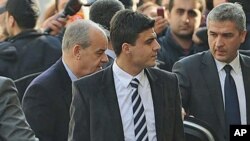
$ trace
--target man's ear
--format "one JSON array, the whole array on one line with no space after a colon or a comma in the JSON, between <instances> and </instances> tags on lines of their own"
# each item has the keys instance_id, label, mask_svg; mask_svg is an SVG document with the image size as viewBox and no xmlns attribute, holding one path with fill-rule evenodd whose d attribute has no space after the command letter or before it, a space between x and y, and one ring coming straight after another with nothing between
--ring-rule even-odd
<instances>
[{"instance_id":1,"label":"man's ear","mask_svg":"<svg viewBox=\"0 0 250 141\"><path fill-rule=\"evenodd\" d=\"M241 39L240 37L241 43L244 43L246 38L247 32L248 31L242 31L241 33L240 31L240 35Z\"/></svg>"},{"instance_id":2,"label":"man's ear","mask_svg":"<svg viewBox=\"0 0 250 141\"><path fill-rule=\"evenodd\" d=\"M123 43L122 46L122 52L127 53L125 54L130 54L131 52L130 48L132 47L130 47L131 45L127 43Z\"/></svg>"},{"instance_id":3,"label":"man's ear","mask_svg":"<svg viewBox=\"0 0 250 141\"><path fill-rule=\"evenodd\" d=\"M15 27L13 26L17 23L14 22L16 22L13 16L8 13L7 14L8 24L10 27Z\"/></svg>"},{"instance_id":4,"label":"man's ear","mask_svg":"<svg viewBox=\"0 0 250 141\"><path fill-rule=\"evenodd\" d=\"M73 54L74 58L77 58L75 59L80 60L81 56L80 54L81 52L80 53L81 47L80 45L74 45L73 49L71 50L73 50Z\"/></svg>"}]
</instances>

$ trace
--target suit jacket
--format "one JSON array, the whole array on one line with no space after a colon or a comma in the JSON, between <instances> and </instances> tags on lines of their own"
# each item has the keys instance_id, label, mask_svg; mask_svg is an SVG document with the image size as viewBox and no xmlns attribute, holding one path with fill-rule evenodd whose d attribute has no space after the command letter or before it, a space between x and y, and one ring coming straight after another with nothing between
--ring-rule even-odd
<instances>
[{"instance_id":1,"label":"suit jacket","mask_svg":"<svg viewBox=\"0 0 250 141\"><path fill-rule=\"evenodd\" d=\"M122 122L115 87L113 75L112 66L110 66L103 70L74 82L72 87L73 95L70 113L71 116L69 132L69 141L124 141L124 135ZM156 132L158 141L183 141L184 136L183 129L183 123L181 117L181 110L180 95L178 89L178 85L177 78L174 74L151 68L144 70L147 74L151 88L154 108Z\"/></svg>"},{"instance_id":2,"label":"suit jacket","mask_svg":"<svg viewBox=\"0 0 250 141\"><path fill-rule=\"evenodd\" d=\"M191 56L179 61L174 65L173 70L177 75L179 80L179 84L182 97L182 101L184 109L191 115L202 120L207 122L214 130L217 134L219 138L219 141L229 141L228 137L225 123L224 106L222 94L222 90L218 73L216 65L212 55L209 51L207 51ZM247 115L250 115L250 86L249 88L250 82L250 58L244 55L240 55L240 61L243 77L246 99ZM250 116L247 116L247 123L250 124Z\"/></svg>"},{"instance_id":3,"label":"suit jacket","mask_svg":"<svg viewBox=\"0 0 250 141\"><path fill-rule=\"evenodd\" d=\"M72 83L70 78L63 64L61 59L52 66L32 81L28 87L23 98L22 106L28 122L35 133L41 141L67 141L69 119L69 112L72 94Z\"/></svg>"},{"instance_id":4,"label":"suit jacket","mask_svg":"<svg viewBox=\"0 0 250 141\"><path fill-rule=\"evenodd\" d=\"M34 133L29 126L26 120L19 101L17 95L17 91L14 84L12 80L4 77L0 77L0 140L3 141L38 141L37 137L36 139Z\"/></svg>"}]
</instances>

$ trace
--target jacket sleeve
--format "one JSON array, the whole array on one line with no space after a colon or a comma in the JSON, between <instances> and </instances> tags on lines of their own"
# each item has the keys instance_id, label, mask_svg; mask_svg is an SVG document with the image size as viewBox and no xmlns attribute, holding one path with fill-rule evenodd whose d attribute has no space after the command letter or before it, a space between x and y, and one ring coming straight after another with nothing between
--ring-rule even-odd
<instances>
[{"instance_id":1,"label":"jacket sleeve","mask_svg":"<svg viewBox=\"0 0 250 141\"><path fill-rule=\"evenodd\" d=\"M4 77L0 77L0 140L17 141L38 141L38 140L35 136L33 131L32 130L29 126L27 122L21 107L20 102L17 96L17 91L14 84L12 80Z\"/></svg>"}]
</instances>

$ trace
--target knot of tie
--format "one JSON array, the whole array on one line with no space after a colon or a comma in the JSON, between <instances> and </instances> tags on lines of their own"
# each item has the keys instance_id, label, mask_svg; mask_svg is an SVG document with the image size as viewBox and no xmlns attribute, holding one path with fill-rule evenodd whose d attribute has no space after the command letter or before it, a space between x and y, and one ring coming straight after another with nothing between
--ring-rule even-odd
<instances>
[{"instance_id":1,"label":"knot of tie","mask_svg":"<svg viewBox=\"0 0 250 141\"><path fill-rule=\"evenodd\" d=\"M139 80L135 78L131 80L133 81L130 82L130 84L132 87L137 89L138 88Z\"/></svg>"},{"instance_id":2,"label":"knot of tie","mask_svg":"<svg viewBox=\"0 0 250 141\"><path fill-rule=\"evenodd\" d=\"M224 69L227 74L230 74L230 72L232 69L231 65L226 65L225 64Z\"/></svg>"}]
</instances>

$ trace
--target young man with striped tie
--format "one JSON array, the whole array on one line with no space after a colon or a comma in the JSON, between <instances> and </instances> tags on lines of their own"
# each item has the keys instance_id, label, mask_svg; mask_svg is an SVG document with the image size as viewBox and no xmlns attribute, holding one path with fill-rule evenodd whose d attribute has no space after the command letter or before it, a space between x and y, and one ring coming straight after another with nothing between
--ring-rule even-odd
<instances>
[{"instance_id":1,"label":"young man with striped tie","mask_svg":"<svg viewBox=\"0 0 250 141\"><path fill-rule=\"evenodd\" d=\"M156 34L153 29L155 21L139 13L128 10L121 10L112 18L111 23L110 35L112 44L117 57L113 64L105 69L94 74L83 78L73 83L73 97L70 112L71 118L69 132L69 141L157 141L184 141L184 136L183 125L181 115L181 105L177 79L175 74L153 68L156 64L157 53L160 47L156 39Z\"/></svg>"}]
</instances>

